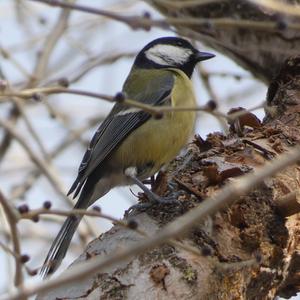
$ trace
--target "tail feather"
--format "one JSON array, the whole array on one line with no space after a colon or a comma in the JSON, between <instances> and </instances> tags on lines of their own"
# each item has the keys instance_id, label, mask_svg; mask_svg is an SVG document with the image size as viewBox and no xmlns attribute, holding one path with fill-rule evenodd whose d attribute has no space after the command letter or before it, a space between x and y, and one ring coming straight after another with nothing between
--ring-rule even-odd
<instances>
[{"instance_id":1,"label":"tail feather","mask_svg":"<svg viewBox=\"0 0 300 300\"><path fill-rule=\"evenodd\" d=\"M42 267L40 271L42 278L44 278L55 272L60 265L65 256L71 242L73 236L82 218L82 215L70 215L66 219L52 244ZM94 186L91 182L87 182L84 187L76 204L74 208L77 209L85 209L89 206Z\"/></svg>"},{"instance_id":2,"label":"tail feather","mask_svg":"<svg viewBox=\"0 0 300 300\"><path fill-rule=\"evenodd\" d=\"M40 271L41 276L44 278L53 273L54 273L61 263L66 254L68 248L71 242L73 236L77 228L82 217L80 216L69 216L65 221L63 225L55 239L50 249L43 265Z\"/></svg>"},{"instance_id":3,"label":"tail feather","mask_svg":"<svg viewBox=\"0 0 300 300\"><path fill-rule=\"evenodd\" d=\"M41 269L40 273L43 278L55 272L61 263L66 254L74 234L82 218L82 215L72 215L68 216L59 232L51 246L44 263ZM111 186L111 182L104 180L99 181L99 177L92 176L85 182L83 187L80 193L80 196L74 208L77 209L85 209L89 207L94 201L98 199L104 195L110 190Z\"/></svg>"}]
</instances>

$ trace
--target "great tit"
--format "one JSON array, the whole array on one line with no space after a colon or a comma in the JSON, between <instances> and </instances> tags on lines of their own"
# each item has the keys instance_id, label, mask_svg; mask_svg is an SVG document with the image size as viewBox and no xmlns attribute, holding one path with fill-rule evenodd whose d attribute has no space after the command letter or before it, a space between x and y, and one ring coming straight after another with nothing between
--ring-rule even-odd
<instances>
[{"instance_id":1,"label":"great tit","mask_svg":"<svg viewBox=\"0 0 300 300\"><path fill-rule=\"evenodd\" d=\"M151 114L140 109L129 107L119 102L114 105L108 116L101 124L93 137L80 165L77 177L68 194L74 193L73 197L80 196L74 208L79 209L86 209L115 186L137 184L150 196L155 195L143 185L141 181L157 173L162 166L168 163L177 155L193 132L195 120L195 111L168 112L163 114L161 118L154 118ZM196 64L201 61L213 58L213 54L198 51L187 40L176 37L164 37L156 39L145 46L137 55L131 70L123 86L122 93L129 99L154 106L191 107L195 106L195 97L191 77ZM57 269L65 255L82 216L72 215L66 219L51 247L41 270L42 277L47 276Z\"/></svg>"}]
</instances>

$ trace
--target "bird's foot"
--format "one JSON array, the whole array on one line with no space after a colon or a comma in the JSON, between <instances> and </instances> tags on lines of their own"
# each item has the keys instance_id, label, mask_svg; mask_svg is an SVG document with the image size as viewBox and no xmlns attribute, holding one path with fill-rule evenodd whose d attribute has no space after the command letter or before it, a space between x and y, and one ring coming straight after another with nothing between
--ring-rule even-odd
<instances>
[{"instance_id":1,"label":"bird's foot","mask_svg":"<svg viewBox=\"0 0 300 300\"><path fill-rule=\"evenodd\" d=\"M136 211L146 211L151 208L157 205L163 205L161 206L168 205L180 205L181 203L178 199L178 198L181 194L180 190L179 192L172 193L172 195L170 196L164 196L166 197L159 196L154 193L147 193L146 195L149 201L150 202L140 203L131 206L128 210L125 211L125 217L127 217L131 212Z\"/></svg>"},{"instance_id":2,"label":"bird's foot","mask_svg":"<svg viewBox=\"0 0 300 300\"><path fill-rule=\"evenodd\" d=\"M172 184L174 183L168 182L168 187L170 188L171 192L171 196L164 197L158 196L158 195L154 193L149 189L133 174L132 173L130 168L128 168L126 174L129 178L130 177L133 182L139 186L147 197L149 201L150 202L144 203L139 203L132 206L127 210L125 212L125 217L126 217L134 210L146 210L154 206L155 205L167 205L172 204L176 205L181 204L177 197L181 194L180 190L179 192L174 192L174 190L176 185Z\"/></svg>"}]
</instances>

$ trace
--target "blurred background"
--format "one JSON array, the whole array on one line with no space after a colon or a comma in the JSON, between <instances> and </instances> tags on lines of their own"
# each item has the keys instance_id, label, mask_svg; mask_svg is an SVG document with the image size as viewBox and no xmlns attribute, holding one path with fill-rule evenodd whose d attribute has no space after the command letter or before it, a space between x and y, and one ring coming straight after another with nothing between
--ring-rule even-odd
<instances>
[{"instance_id":1,"label":"blurred background","mask_svg":"<svg viewBox=\"0 0 300 300\"><path fill-rule=\"evenodd\" d=\"M175 35L172 31L153 28L147 31L141 29L134 30L125 24L95 15L73 11L67 14L60 9L29 1L0 0L0 90L19 91L26 88L58 85L68 81L71 88L113 95L120 91L133 62L134 56L145 44L158 37ZM24 99L13 97L0 100L0 118L12 126L29 147L31 152L45 164L52 177L52 182L29 157L27 149L0 127L0 189L7 199L16 207L27 203L31 209L42 207L45 201L51 201L53 208L71 208L65 195L76 176L78 167L88 143L96 129L112 107L111 103L97 99L67 94L58 94L49 96L36 95L35 99ZM265 100L266 86L252 77L249 73L224 56L197 42L198 49L215 53L215 58L201 64L201 68L195 72L193 79L199 106L213 98L217 103L219 112L227 113L230 108L242 106L250 109L260 105ZM29 255L30 259L26 265L29 271L40 267L64 217L54 216L41 216L39 222L21 220L18 224L21 240L21 253ZM80 228L80 239L77 235L60 270L65 269L81 252L87 242L110 228L113 223L99 218L86 218ZM124 211L136 201L137 187L115 188L97 203L105 214L118 218L122 218ZM118 1L108 0L102 1L84 0L76 3L103 9L130 16L148 14L155 18L161 18L158 13L143 1ZM0 294L8 291L13 287L14 261L10 254L0 248L0 262L2 274L8 274L0 277ZM207 113L198 113L196 132L204 139L208 133L227 130L225 124ZM2 214L0 218L0 241L9 245L9 229ZM253 111L261 120L264 116L263 108ZM25 281L39 280L31 276L25 271Z\"/></svg>"}]
</instances>

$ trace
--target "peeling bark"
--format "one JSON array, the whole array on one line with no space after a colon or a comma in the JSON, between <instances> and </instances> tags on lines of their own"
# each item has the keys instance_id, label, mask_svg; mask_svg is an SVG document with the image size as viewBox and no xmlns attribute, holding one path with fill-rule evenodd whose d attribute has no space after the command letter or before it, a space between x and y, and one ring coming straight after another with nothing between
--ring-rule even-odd
<instances>
[{"instance_id":1,"label":"peeling bark","mask_svg":"<svg viewBox=\"0 0 300 300\"><path fill-rule=\"evenodd\" d=\"M226 210L218 213L204 222L195 225L194 229L184 238L176 240L186 247L166 244L132 259L100 271L98 275L91 278L85 278L78 284L56 289L46 294L38 296L38 299L273 299L277 296L288 298L300 290L300 246L299 242L300 224L299 214L288 215L286 208L276 204L290 197L297 202L296 192L299 188L300 176L300 167L294 164L271 178L267 178L257 187ZM260 167L300 141L300 58L296 57L287 61L269 88L268 103L271 108L262 124L253 121L254 116L238 119L242 125L236 133L236 126L231 126L231 132L227 137L219 133L210 134L205 141L198 137L189 147L188 154L173 161L166 173L160 173L153 188L157 194L166 195L181 191L180 204L176 205L155 206L146 212L136 212L130 216L139 224L138 228L152 236L166 224L216 193L223 185L233 181L236 177ZM103 256L143 240L142 236L136 232L115 225L111 230L89 244L85 251L74 263L75 265L96 255ZM172 181L172 191L166 181ZM148 201L142 197L139 201ZM187 246L194 250L189 251Z\"/></svg>"}]
</instances>

